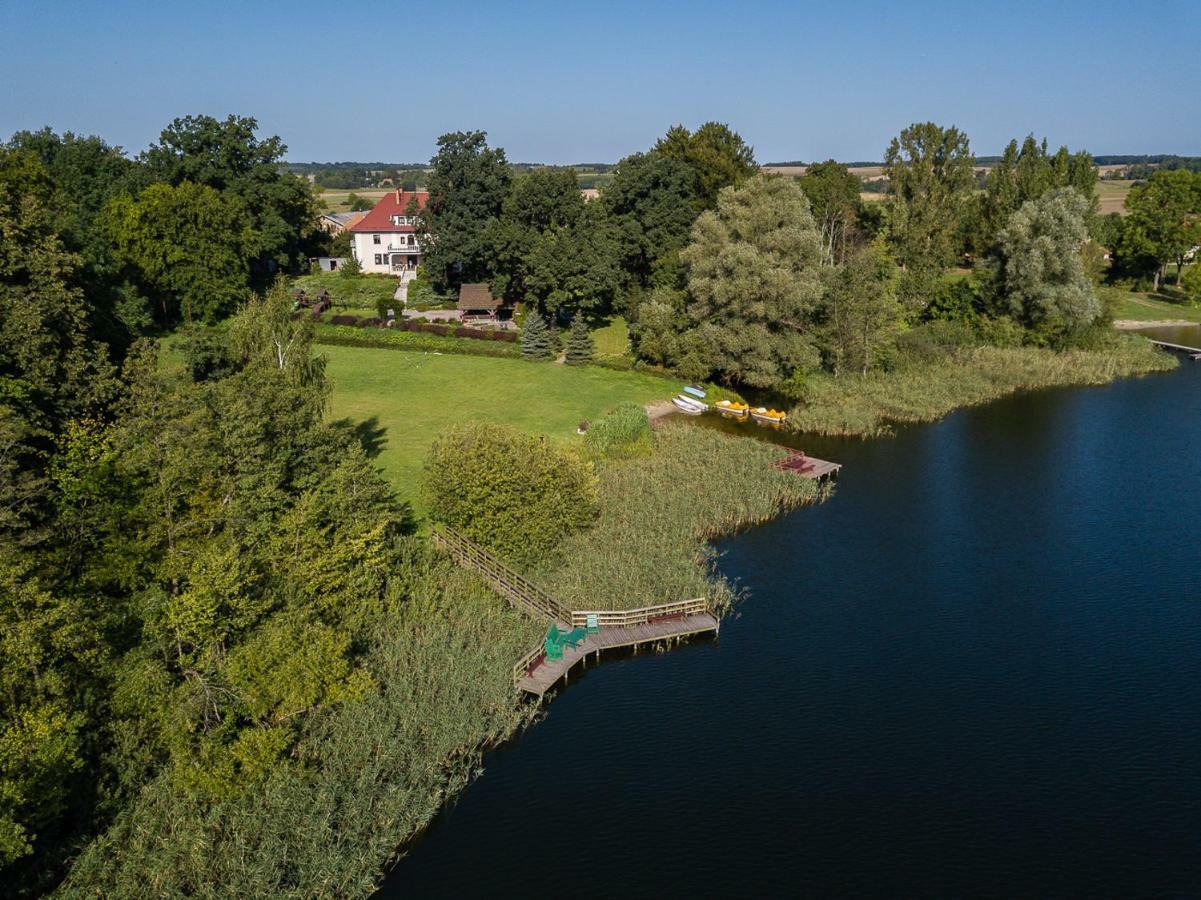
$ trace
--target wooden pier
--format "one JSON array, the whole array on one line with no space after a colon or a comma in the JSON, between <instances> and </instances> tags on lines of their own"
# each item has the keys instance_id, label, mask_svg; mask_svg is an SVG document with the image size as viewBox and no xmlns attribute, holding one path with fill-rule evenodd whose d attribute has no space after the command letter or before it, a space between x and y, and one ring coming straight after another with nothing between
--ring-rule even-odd
<instances>
[{"instance_id":1,"label":"wooden pier","mask_svg":"<svg viewBox=\"0 0 1201 900\"><path fill-rule=\"evenodd\" d=\"M603 651L620 648L673 643L692 636L719 633L719 621L709 611L667 620L651 621L637 625L602 627L598 633L588 635L577 648L564 648L561 659L551 660L546 659L541 643L514 667L514 682L518 689L540 698L557 683L566 679L573 668L582 662L586 665L590 657L600 660Z\"/></svg>"},{"instance_id":2,"label":"wooden pier","mask_svg":"<svg viewBox=\"0 0 1201 900\"><path fill-rule=\"evenodd\" d=\"M520 659L513 668L513 681L517 689L541 698L553 686L566 678L574 666L592 656L599 660L604 650L648 645L663 646L696 635L719 633L720 623L703 597L630 610L568 610L560 601L500 560L487 550L451 529L439 526L432 532L435 545L450 554L459 564L481 576L490 587L511 604L547 626L556 625L562 630L596 628L575 647L564 647L560 659L546 659L544 641Z\"/></svg>"},{"instance_id":3,"label":"wooden pier","mask_svg":"<svg viewBox=\"0 0 1201 900\"><path fill-rule=\"evenodd\" d=\"M789 471L806 478L814 480L819 480L829 477L836 477L841 468L841 464L819 459L805 454L803 451L793 450L785 457L775 462L773 466L783 471Z\"/></svg>"},{"instance_id":4,"label":"wooden pier","mask_svg":"<svg viewBox=\"0 0 1201 900\"><path fill-rule=\"evenodd\" d=\"M1150 342L1160 348L1188 354L1192 360L1201 360L1201 348L1197 348L1149 338Z\"/></svg>"}]
</instances>

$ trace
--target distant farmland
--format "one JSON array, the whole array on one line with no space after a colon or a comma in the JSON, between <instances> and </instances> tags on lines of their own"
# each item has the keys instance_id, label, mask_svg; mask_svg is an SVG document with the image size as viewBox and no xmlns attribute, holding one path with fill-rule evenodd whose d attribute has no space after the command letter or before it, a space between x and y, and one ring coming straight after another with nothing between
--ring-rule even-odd
<instances>
[{"instance_id":1,"label":"distant farmland","mask_svg":"<svg viewBox=\"0 0 1201 900\"><path fill-rule=\"evenodd\" d=\"M1097 167L1102 179L1098 181L1097 190L1099 201L1100 214L1117 213L1125 215L1125 200L1135 181L1124 179L1105 179L1104 176L1127 169L1127 165L1105 165ZM883 166L850 166L848 170L863 180L876 180L883 177ZM769 166L760 167L764 172L794 176L804 175L807 167L803 165ZM886 199L886 194L879 192L865 192L860 195L865 202L880 201ZM977 165L976 169L989 170L992 165Z\"/></svg>"}]
</instances>

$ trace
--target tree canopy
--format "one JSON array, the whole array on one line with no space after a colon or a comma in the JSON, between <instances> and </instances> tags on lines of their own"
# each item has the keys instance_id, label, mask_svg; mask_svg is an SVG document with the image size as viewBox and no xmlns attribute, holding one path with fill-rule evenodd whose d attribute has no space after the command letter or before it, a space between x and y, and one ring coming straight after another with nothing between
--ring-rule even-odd
<instances>
[{"instance_id":1,"label":"tree canopy","mask_svg":"<svg viewBox=\"0 0 1201 900\"><path fill-rule=\"evenodd\" d=\"M1101 313L1101 307L1084 267L1081 250L1088 238L1087 220L1089 202L1075 188L1058 188L1024 203L1011 217L999 236L1000 289L1008 312L1026 325L1051 334L1078 331L1092 324Z\"/></svg>"},{"instance_id":2,"label":"tree canopy","mask_svg":"<svg viewBox=\"0 0 1201 900\"><path fill-rule=\"evenodd\" d=\"M694 172L695 188L700 209L712 209L722 188L739 184L759 172L752 147L746 144L741 136L726 124L711 121L703 124L693 133L682 125L673 126L654 146L652 154L684 163Z\"/></svg>"},{"instance_id":3,"label":"tree canopy","mask_svg":"<svg viewBox=\"0 0 1201 900\"><path fill-rule=\"evenodd\" d=\"M886 151L884 168L889 182L888 232L898 260L905 267L922 271L942 268L956 261L959 231L966 201L973 186L973 160L967 136L954 127L946 128L927 122L909 126L893 139Z\"/></svg>"},{"instance_id":4,"label":"tree canopy","mask_svg":"<svg viewBox=\"0 0 1201 900\"><path fill-rule=\"evenodd\" d=\"M142 153L141 160L148 178L178 187L186 182L207 186L239 201L254 238L247 246L247 255L256 261L256 271L268 276L278 267L290 270L306 262L310 243L316 235L316 203L306 181L280 168L288 148L278 136L257 137L258 123L254 118L232 115L223 120L202 115L177 118L161 132L159 141Z\"/></svg>"},{"instance_id":5,"label":"tree canopy","mask_svg":"<svg viewBox=\"0 0 1201 900\"><path fill-rule=\"evenodd\" d=\"M708 352L712 368L732 381L763 388L780 386L796 369L816 365L817 355L811 332L811 317L821 302L821 239L804 192L793 180L775 176L758 176L735 188L725 188L718 199L717 210L702 214L693 228L691 244L680 254L688 271L688 286L692 299L688 314Z\"/></svg>"},{"instance_id":6,"label":"tree canopy","mask_svg":"<svg viewBox=\"0 0 1201 900\"><path fill-rule=\"evenodd\" d=\"M447 293L464 283L488 281L494 271L489 226L499 219L510 191L511 175L503 149L488 147L485 131L448 133L440 137L428 180L429 200L420 217L418 232L430 280L437 290Z\"/></svg>"},{"instance_id":7,"label":"tree canopy","mask_svg":"<svg viewBox=\"0 0 1201 900\"><path fill-rule=\"evenodd\" d=\"M125 195L112 199L104 213L104 225L113 249L114 257L157 303L163 318L214 322L232 312L246 294L254 238L242 204L209 186L185 181L177 186L159 182L144 189L136 199Z\"/></svg>"}]
</instances>

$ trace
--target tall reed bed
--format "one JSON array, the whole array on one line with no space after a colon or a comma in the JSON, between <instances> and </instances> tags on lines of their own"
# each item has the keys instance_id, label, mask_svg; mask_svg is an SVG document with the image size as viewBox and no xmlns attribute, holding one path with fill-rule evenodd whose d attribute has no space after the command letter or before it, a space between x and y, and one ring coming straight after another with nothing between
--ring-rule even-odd
<instances>
[{"instance_id":1,"label":"tall reed bed","mask_svg":"<svg viewBox=\"0 0 1201 900\"><path fill-rule=\"evenodd\" d=\"M1027 347L1014 348L982 347L959 350L944 359L910 364L896 371L816 377L807 386L807 398L790 412L789 423L795 430L824 434L873 436L889 432L891 423L912 423L933 421L960 407L983 403L1020 390L1069 385L1103 384L1121 377L1173 369L1178 361L1136 336L1123 336L1106 350L1079 350L1057 351Z\"/></svg>"},{"instance_id":2,"label":"tall reed bed","mask_svg":"<svg viewBox=\"0 0 1201 900\"><path fill-rule=\"evenodd\" d=\"M720 609L732 603L733 587L714 575L707 538L762 522L786 510L815 499L819 491L812 481L774 469L772 463L783 455L780 448L748 438L735 437L685 425L670 425L655 433L653 451L644 456L606 462L600 469L600 516L594 526L563 541L553 562L548 562L537 575L550 592L573 609L615 609L639 607L707 596Z\"/></svg>"},{"instance_id":3,"label":"tall reed bed","mask_svg":"<svg viewBox=\"0 0 1201 900\"><path fill-rule=\"evenodd\" d=\"M381 623L370 661L379 691L333 711L308 729L293 759L239 797L214 803L189 796L162 775L78 858L60 893L68 897L133 896L366 896L380 882L384 864L400 844L421 831L440 807L478 774L481 751L507 738L533 715L534 707L517 704L512 685L511 666L543 633L543 627L509 609L479 583L447 561L427 556L415 571L407 573L407 609Z\"/></svg>"}]
</instances>

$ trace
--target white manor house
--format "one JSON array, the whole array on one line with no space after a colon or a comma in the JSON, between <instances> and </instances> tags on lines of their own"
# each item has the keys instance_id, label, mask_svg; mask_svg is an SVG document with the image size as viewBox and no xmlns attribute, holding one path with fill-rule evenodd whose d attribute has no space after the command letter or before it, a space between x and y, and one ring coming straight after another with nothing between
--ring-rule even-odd
<instances>
[{"instance_id":1,"label":"white manor house","mask_svg":"<svg viewBox=\"0 0 1201 900\"><path fill-rule=\"evenodd\" d=\"M422 258L415 231L418 213L428 202L428 192L420 191L412 192L396 189L383 196L372 210L350 228L352 253L364 272L398 275L403 282L413 278Z\"/></svg>"}]
</instances>

